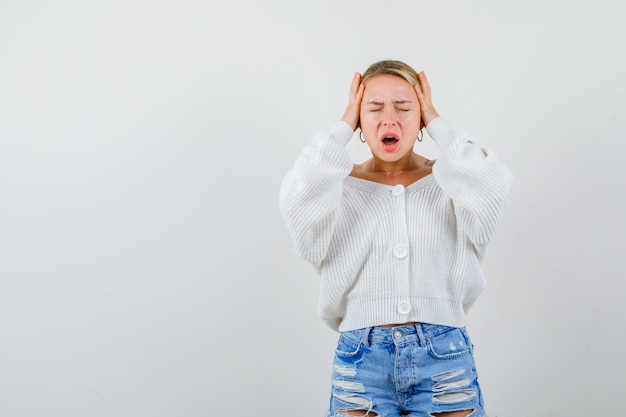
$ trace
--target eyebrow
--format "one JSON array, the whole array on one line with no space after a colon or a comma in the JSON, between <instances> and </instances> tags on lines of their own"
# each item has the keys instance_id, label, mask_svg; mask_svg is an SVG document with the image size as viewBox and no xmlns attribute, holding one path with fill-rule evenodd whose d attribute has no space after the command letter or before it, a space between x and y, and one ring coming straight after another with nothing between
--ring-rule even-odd
<instances>
[{"instance_id":1,"label":"eyebrow","mask_svg":"<svg viewBox=\"0 0 626 417\"><path fill-rule=\"evenodd\" d=\"M404 99L399 99L392 102L395 104L402 104L413 103L413 101L412 100ZM366 103L366 104L377 105L383 105L384 103L380 101L375 100L371 100Z\"/></svg>"}]
</instances>

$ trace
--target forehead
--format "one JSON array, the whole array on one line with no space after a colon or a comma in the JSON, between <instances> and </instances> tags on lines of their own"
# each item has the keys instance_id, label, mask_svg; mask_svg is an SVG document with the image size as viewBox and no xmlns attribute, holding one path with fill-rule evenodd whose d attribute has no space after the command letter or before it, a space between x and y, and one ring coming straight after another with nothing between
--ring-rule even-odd
<instances>
[{"instance_id":1,"label":"forehead","mask_svg":"<svg viewBox=\"0 0 626 417\"><path fill-rule=\"evenodd\" d=\"M392 98L393 99L401 98L408 99L417 97L415 91L412 85L402 78L398 76L385 74L386 75L381 75L375 76L366 81L363 100L374 99Z\"/></svg>"}]
</instances>

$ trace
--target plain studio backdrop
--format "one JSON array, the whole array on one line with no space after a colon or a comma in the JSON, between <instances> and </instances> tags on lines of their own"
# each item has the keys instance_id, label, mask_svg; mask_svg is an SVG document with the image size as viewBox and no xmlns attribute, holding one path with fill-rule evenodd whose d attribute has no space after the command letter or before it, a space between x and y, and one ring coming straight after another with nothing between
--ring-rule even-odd
<instances>
[{"instance_id":1,"label":"plain studio backdrop","mask_svg":"<svg viewBox=\"0 0 626 417\"><path fill-rule=\"evenodd\" d=\"M348 0L344 1L77 1L1 1L0 7L0 417L154 417L239 415L284 416L323 416L328 402L332 358L337 335L317 318L318 280L313 268L297 257L277 206L280 182L315 132L328 129L344 113L351 77L379 59L401 59L429 75L436 109L453 125L470 133L481 146L492 148L516 175L513 193L483 264L489 285L468 316L488 413L493 417L589 416L614 413L621 405L626 369L624 359L626 207L623 177L626 131L625 5L621 0L589 1ZM369 156L356 135L348 146L357 163ZM415 150L435 158L438 151L428 136Z\"/></svg>"}]
</instances>

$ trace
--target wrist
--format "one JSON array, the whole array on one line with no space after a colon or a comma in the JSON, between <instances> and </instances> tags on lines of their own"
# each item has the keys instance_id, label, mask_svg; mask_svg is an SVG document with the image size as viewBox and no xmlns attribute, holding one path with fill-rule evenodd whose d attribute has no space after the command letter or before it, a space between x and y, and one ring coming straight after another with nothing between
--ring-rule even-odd
<instances>
[{"instance_id":1,"label":"wrist","mask_svg":"<svg viewBox=\"0 0 626 417\"><path fill-rule=\"evenodd\" d=\"M435 111L434 109L423 112L422 119L425 126L426 126L433 120L439 117L439 115L436 110Z\"/></svg>"},{"instance_id":2,"label":"wrist","mask_svg":"<svg viewBox=\"0 0 626 417\"><path fill-rule=\"evenodd\" d=\"M358 119L354 120L356 119L352 116L348 114L344 114L344 115L341 120L343 121L352 127L352 128L354 132L357 128L358 124Z\"/></svg>"}]
</instances>

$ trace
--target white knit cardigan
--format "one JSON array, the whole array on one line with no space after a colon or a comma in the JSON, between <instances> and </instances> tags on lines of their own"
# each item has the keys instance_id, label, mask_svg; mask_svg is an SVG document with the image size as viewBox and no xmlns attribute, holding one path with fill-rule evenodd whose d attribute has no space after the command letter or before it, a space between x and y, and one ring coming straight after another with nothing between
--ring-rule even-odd
<instances>
[{"instance_id":1,"label":"white knit cardigan","mask_svg":"<svg viewBox=\"0 0 626 417\"><path fill-rule=\"evenodd\" d=\"M282 182L280 193L280 207L298 254L316 268L321 278L319 305L319 315L333 330L344 331L379 325L401 323L412 321L460 327L466 324L466 313L484 288L485 280L480 264L487 244L494 235L496 224L514 179L509 170L499 162L492 151L480 148L463 132L449 127L441 117L428 123L427 132L442 151L434 165L432 173L406 187L399 185L391 186L349 176L353 166L345 146L354 133L347 123L340 121L328 132L315 134L311 146L306 147Z\"/></svg>"}]
</instances>

